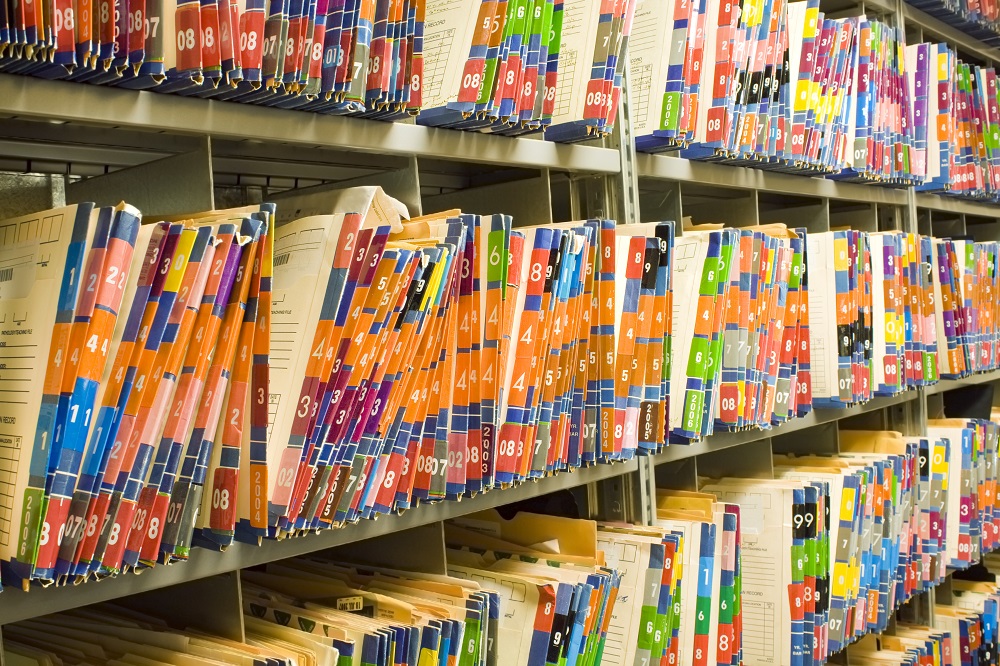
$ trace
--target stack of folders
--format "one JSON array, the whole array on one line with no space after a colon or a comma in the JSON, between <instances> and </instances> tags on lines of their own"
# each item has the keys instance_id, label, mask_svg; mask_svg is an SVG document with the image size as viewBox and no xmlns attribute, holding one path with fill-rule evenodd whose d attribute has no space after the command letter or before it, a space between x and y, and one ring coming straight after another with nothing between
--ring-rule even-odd
<instances>
[{"instance_id":1,"label":"stack of folders","mask_svg":"<svg viewBox=\"0 0 1000 666\"><path fill-rule=\"evenodd\" d=\"M950 666L963 666L967 664L997 664L1000 660L998 626L1000 622L1000 588L995 579L995 569L987 560L987 569L994 579L977 581L952 580L950 594L938 599L934 611L934 626L936 630L946 632L950 640L950 645L946 644L944 664Z\"/></svg>"},{"instance_id":2,"label":"stack of folders","mask_svg":"<svg viewBox=\"0 0 1000 666\"><path fill-rule=\"evenodd\" d=\"M564 142L606 135L615 123L622 84L625 54L636 0L564 2L554 0L429 2L422 0L296 0L292 2L256 0L156 0L62 0L49 11L25 5L0 14L0 71L219 99L328 114L396 120L421 113L420 123L513 135L552 127L551 138Z\"/></svg>"},{"instance_id":3,"label":"stack of folders","mask_svg":"<svg viewBox=\"0 0 1000 666\"><path fill-rule=\"evenodd\" d=\"M993 619L993 615L965 613L955 616L956 621L967 633L965 643L952 632L954 623L941 619L932 627L899 623L887 634L865 636L849 648L849 657L852 662L868 664L875 666L922 666L926 664L939 664L943 666L961 666L974 663L984 666L996 663L990 650L982 650L983 644L974 641L977 647L962 653L960 646L971 645L968 641L969 631L975 632L985 627L987 622ZM952 606L938 607L947 617L952 618ZM974 655L979 660L973 662Z\"/></svg>"},{"instance_id":4,"label":"stack of folders","mask_svg":"<svg viewBox=\"0 0 1000 666\"><path fill-rule=\"evenodd\" d=\"M754 629L744 623L740 521L741 508L737 505L719 502L714 494L658 489L655 526L663 531L665 542L671 545L676 541L671 573L675 589L670 598L673 607L666 606L669 630L662 651L657 651L650 663L691 664L744 664L744 627L747 631L746 639L755 640Z\"/></svg>"},{"instance_id":5,"label":"stack of folders","mask_svg":"<svg viewBox=\"0 0 1000 666\"><path fill-rule=\"evenodd\" d=\"M126 608L110 605L101 605L45 617L6 627L3 649L5 663L21 666L86 666L93 665L122 666L190 666L213 665L264 666L345 666L358 663L349 652L332 647L333 640L311 640L307 634L286 627L246 618L245 641L234 640L191 629L171 627L160 618Z\"/></svg>"},{"instance_id":6,"label":"stack of folders","mask_svg":"<svg viewBox=\"0 0 1000 666\"><path fill-rule=\"evenodd\" d=\"M553 585L527 576L517 577L517 584L506 588L466 576L415 573L348 565L315 558L294 560L268 565L264 570L242 572L244 617L248 631L325 651L335 651L341 660L327 663L381 666L456 663L491 665L527 663L520 653L522 642L536 645L533 623L547 618L550 625L557 613L552 595Z\"/></svg>"},{"instance_id":7,"label":"stack of folders","mask_svg":"<svg viewBox=\"0 0 1000 666\"><path fill-rule=\"evenodd\" d=\"M637 8L630 57L633 121L637 149L649 152L680 150L683 157L796 173L825 173L837 179L917 188L994 201L1000 191L1000 117L995 69L962 63L946 44L907 44L896 28L865 16L832 19L819 12L818 0L726 3L716 0L701 3L671 2L641 2Z\"/></svg>"},{"instance_id":8,"label":"stack of folders","mask_svg":"<svg viewBox=\"0 0 1000 666\"><path fill-rule=\"evenodd\" d=\"M247 641L244 646L189 630L172 629L159 620L116 607L98 607L21 623L5 636L6 656L24 663L202 664L211 663L413 666L447 663L489 666L538 666L570 664L742 663L742 630L739 507L721 504L712 495L666 491L660 495L657 527L639 527L525 513L506 519L490 510L444 524L446 569L429 573L341 563L317 556L293 559L242 572L242 601ZM45 661L53 654L63 661Z\"/></svg>"},{"instance_id":9,"label":"stack of folders","mask_svg":"<svg viewBox=\"0 0 1000 666\"><path fill-rule=\"evenodd\" d=\"M602 220L512 229L510 217L464 215L457 211L408 221L404 207L374 187L299 193L260 208L205 213L139 227L137 210L78 205L4 222L0 299L11 326L0 329L8 363L0 387L22 398L3 404L8 472L2 482L8 505L0 545L8 579L66 582L187 558L195 536L215 547L337 526L429 501L451 499L584 465L659 451L666 444L670 354L672 223L619 227ZM43 381L36 381L34 357L46 369Z\"/></svg>"},{"instance_id":10,"label":"stack of folders","mask_svg":"<svg viewBox=\"0 0 1000 666\"><path fill-rule=\"evenodd\" d=\"M917 185L920 190L995 201L1000 197L1000 111L998 107L997 79L995 69L962 62L951 48L944 44L919 44L927 54L929 91L926 100L919 103L926 111L920 119L930 137L927 142L927 177L923 184Z\"/></svg>"},{"instance_id":11,"label":"stack of folders","mask_svg":"<svg viewBox=\"0 0 1000 666\"><path fill-rule=\"evenodd\" d=\"M676 239L672 222L617 226L606 219L513 228L510 216L447 212L410 220L405 207L375 188L294 192L262 207L200 213L140 226L135 208L75 205L1 223L0 259L0 342L5 350L0 388L13 397L0 405L5 459L0 554L8 579L66 582L187 558L194 540L215 547L339 526L431 501L450 500L591 464L632 458L724 430L765 429L820 407L843 407L933 381L997 367L997 246L903 234L842 231L811 234L777 225L743 229L695 226Z\"/></svg>"},{"instance_id":12,"label":"stack of folders","mask_svg":"<svg viewBox=\"0 0 1000 666\"><path fill-rule=\"evenodd\" d=\"M742 615L740 601L739 507L720 504L710 494L663 491L659 500L658 519L654 527L636 526L621 523L607 524L522 513L506 521L492 512L465 517L445 526L450 574L500 586L502 590L518 589L518 581L498 577L518 573L552 580L556 612L547 659L510 662L520 664L594 663L576 645L590 643L578 639L575 623L604 626L596 663L640 665L656 663L741 664ZM613 612L607 611L603 625L586 608L602 595L593 568L596 561L617 575ZM538 620L523 629L539 634ZM473 565L473 569L458 567L463 562ZM565 645L559 650L559 631Z\"/></svg>"},{"instance_id":13,"label":"stack of folders","mask_svg":"<svg viewBox=\"0 0 1000 666\"><path fill-rule=\"evenodd\" d=\"M646 613L650 597L657 600L663 571L662 558L657 562L650 561L648 544L645 558L631 550L627 559L619 562L615 552L608 551L595 522L522 512L507 520L493 510L467 516L445 525L448 575L477 584L499 597L502 612L495 635L498 646L498 663L502 666L561 664L641 663L633 659L622 661L628 651L636 652L635 634L623 634L639 625L627 623L641 609ZM655 579L657 591L646 589Z\"/></svg>"},{"instance_id":14,"label":"stack of folders","mask_svg":"<svg viewBox=\"0 0 1000 666\"><path fill-rule=\"evenodd\" d=\"M996 421L961 419L929 420L927 437L948 448L950 456L946 519L941 527L947 544L946 556L948 566L955 568L966 568L980 560L981 556L1000 545L1000 509L996 502L997 452L1000 427ZM993 418L1000 417L998 412Z\"/></svg>"},{"instance_id":15,"label":"stack of folders","mask_svg":"<svg viewBox=\"0 0 1000 666\"><path fill-rule=\"evenodd\" d=\"M933 262L932 277L935 302L935 325L939 342L938 369L942 377L959 377L997 367L1000 362L1000 341L998 337L998 313L997 295L1000 291L998 272L1000 265L1000 245L994 242L976 243L964 239L933 240Z\"/></svg>"},{"instance_id":16,"label":"stack of folders","mask_svg":"<svg viewBox=\"0 0 1000 666\"><path fill-rule=\"evenodd\" d=\"M629 61L638 150L653 152L682 149L685 157L747 165L790 172L835 173L858 180L906 184L914 181L910 152L913 147L912 119L905 101L908 97L901 36L890 26L864 16L839 19L824 18L817 0L730 3L713 0L700 3L646 1L638 6Z\"/></svg>"},{"instance_id":17,"label":"stack of folders","mask_svg":"<svg viewBox=\"0 0 1000 666\"><path fill-rule=\"evenodd\" d=\"M968 455L959 451L952 438L939 435L941 427L932 422L932 436L910 439L892 432L840 432L840 456L775 456L775 480L729 478L703 481L702 490L726 504L739 506L739 525L742 646L745 663L820 663L864 635L885 631L896 608L915 594L941 582L949 567L964 566L995 546L994 476L997 463L995 439L1000 427L993 422L959 422L955 427L967 441Z\"/></svg>"},{"instance_id":18,"label":"stack of folders","mask_svg":"<svg viewBox=\"0 0 1000 666\"><path fill-rule=\"evenodd\" d=\"M673 287L675 294L698 294L698 298L675 299L672 334L671 385L673 396L669 409L671 441L684 442L710 436L716 428L727 430L769 426L809 412L812 405L810 371L811 364L810 305L813 283L806 280L807 243L804 232L789 230L782 225L737 229L708 225L685 229L674 250Z\"/></svg>"},{"instance_id":19,"label":"stack of folders","mask_svg":"<svg viewBox=\"0 0 1000 666\"><path fill-rule=\"evenodd\" d=\"M9 459L4 494L8 499L2 558L15 577L49 582L117 571L143 554L186 547L202 501L208 463L214 460L216 498L203 497L223 525L231 520L235 489L227 496L223 481L239 471L244 426L266 430L266 411L243 418L252 395L266 392L270 340L266 316L257 321L259 303L269 307L273 205L208 214L179 223L157 222L139 225L139 212L124 204L109 209L80 204L5 222L3 299L8 367L18 370L5 378L4 389L17 391L3 406L8 431L3 442Z\"/></svg>"},{"instance_id":20,"label":"stack of folders","mask_svg":"<svg viewBox=\"0 0 1000 666\"><path fill-rule=\"evenodd\" d=\"M424 68L421 55L425 2L420 0L304 1L288 2L159 0L147 3L140 0L60 0L59 6L45 12L26 6L4 15L0 30L0 46L7 47L0 69L35 76L222 99L335 114L364 113L374 118L391 119L418 111Z\"/></svg>"},{"instance_id":21,"label":"stack of folders","mask_svg":"<svg viewBox=\"0 0 1000 666\"><path fill-rule=\"evenodd\" d=\"M559 0L527 0L523 2L497 2L490 0L462 0L454 2L432 2L427 5L423 46L426 76L423 82L421 124L515 135L549 127L545 137L559 141L575 141L607 134L615 123L625 63L624 58L637 0L581 0L570 2Z\"/></svg>"}]
</instances>

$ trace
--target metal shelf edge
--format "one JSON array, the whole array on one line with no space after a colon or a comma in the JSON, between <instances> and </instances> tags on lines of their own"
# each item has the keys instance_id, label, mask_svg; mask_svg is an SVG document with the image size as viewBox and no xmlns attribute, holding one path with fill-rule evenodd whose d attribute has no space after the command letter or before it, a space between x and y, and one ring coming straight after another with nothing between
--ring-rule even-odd
<instances>
[{"instance_id":1,"label":"metal shelf edge","mask_svg":"<svg viewBox=\"0 0 1000 666\"><path fill-rule=\"evenodd\" d=\"M986 202L964 199L929 193L916 193L916 207L942 212L989 217L1000 217L1000 209L997 205Z\"/></svg>"},{"instance_id":2,"label":"metal shelf edge","mask_svg":"<svg viewBox=\"0 0 1000 666\"><path fill-rule=\"evenodd\" d=\"M620 157L617 151L600 147L560 144L539 139L507 137L420 126L262 107L231 102L206 100L144 91L137 91L60 81L52 81L0 73L0 115L60 123L74 123L256 142L328 147L391 155L422 156L450 160L500 164L528 168L549 168L566 171L613 174L620 172Z\"/></svg>"},{"instance_id":3,"label":"metal shelf edge","mask_svg":"<svg viewBox=\"0 0 1000 666\"><path fill-rule=\"evenodd\" d=\"M815 409L804 417L793 419L768 430L752 430L740 432L722 432L688 445L671 446L653 458L654 465L679 461L689 458L717 451L740 446L786 434L849 417L905 403L919 397L919 390L910 390L891 397L877 397L866 403L856 405L843 409Z\"/></svg>"},{"instance_id":4,"label":"metal shelf edge","mask_svg":"<svg viewBox=\"0 0 1000 666\"><path fill-rule=\"evenodd\" d=\"M958 388L983 384L993 381L1000 380L1000 370L995 370L990 372L980 374L972 375L968 377L952 380L948 379L944 379L933 385L927 387L926 391L927 395L934 395Z\"/></svg>"},{"instance_id":5,"label":"metal shelf edge","mask_svg":"<svg viewBox=\"0 0 1000 666\"><path fill-rule=\"evenodd\" d=\"M905 205L907 201L906 190L870 185L840 182L824 178L778 173L738 166L694 161L679 157L667 155L639 154L637 158L638 174L643 178L670 180L722 187L790 195L893 205Z\"/></svg>"}]
</instances>

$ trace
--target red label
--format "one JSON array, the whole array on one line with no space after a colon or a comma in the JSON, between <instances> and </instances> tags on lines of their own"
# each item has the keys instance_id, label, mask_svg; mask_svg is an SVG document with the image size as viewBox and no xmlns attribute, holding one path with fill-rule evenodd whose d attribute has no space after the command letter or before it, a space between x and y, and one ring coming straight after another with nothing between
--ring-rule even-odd
<instances>
[{"instance_id":1,"label":"red label","mask_svg":"<svg viewBox=\"0 0 1000 666\"><path fill-rule=\"evenodd\" d=\"M263 35L265 20L263 10L254 10L245 12L239 19L240 33L240 50L241 64L244 69L261 69L262 65L263 43Z\"/></svg>"},{"instance_id":2,"label":"red label","mask_svg":"<svg viewBox=\"0 0 1000 666\"><path fill-rule=\"evenodd\" d=\"M145 41L145 23L146 17L145 4L145 0L129 0L128 5L128 12L123 22L126 26L120 26L120 30L127 30L128 36L128 51L120 51L121 56L126 53L139 52L144 51Z\"/></svg>"},{"instance_id":3,"label":"red label","mask_svg":"<svg viewBox=\"0 0 1000 666\"><path fill-rule=\"evenodd\" d=\"M809 371L800 371L797 376L798 384L798 389L797 393L798 397L798 404L805 405L809 405L812 403L811 390L811 377Z\"/></svg>"},{"instance_id":4,"label":"red label","mask_svg":"<svg viewBox=\"0 0 1000 666\"><path fill-rule=\"evenodd\" d=\"M593 79L588 82L583 119L588 120L598 119L604 115L605 96L603 91L604 83L604 79Z\"/></svg>"},{"instance_id":5,"label":"red label","mask_svg":"<svg viewBox=\"0 0 1000 666\"><path fill-rule=\"evenodd\" d=\"M897 357L894 355L886 355L883 362L884 368L885 382L887 385L894 386L899 383L898 372Z\"/></svg>"},{"instance_id":6,"label":"red label","mask_svg":"<svg viewBox=\"0 0 1000 666\"><path fill-rule=\"evenodd\" d=\"M170 501L170 495L157 492L149 509L149 517L147 529L143 532L144 538L140 552L140 559L144 561L155 562L159 557L160 546L162 538L163 528L166 522L168 508Z\"/></svg>"},{"instance_id":7,"label":"red label","mask_svg":"<svg viewBox=\"0 0 1000 666\"><path fill-rule=\"evenodd\" d=\"M395 500L396 489L403 475L404 465L409 465L403 455L397 452L393 452L389 457L386 469L380 480L380 484L377 490L376 503L383 507L392 507Z\"/></svg>"},{"instance_id":8,"label":"red label","mask_svg":"<svg viewBox=\"0 0 1000 666\"><path fill-rule=\"evenodd\" d=\"M802 622L805 618L805 605L802 601L802 596L805 587L803 583L796 583L788 586L788 603L789 613L793 622Z\"/></svg>"},{"instance_id":9,"label":"red label","mask_svg":"<svg viewBox=\"0 0 1000 666\"><path fill-rule=\"evenodd\" d=\"M201 29L202 41L201 50L202 66L207 69L221 68L221 52L220 43L224 37L228 37L228 31L222 31L220 26L218 5L214 3L201 6Z\"/></svg>"},{"instance_id":10,"label":"red label","mask_svg":"<svg viewBox=\"0 0 1000 666\"><path fill-rule=\"evenodd\" d=\"M211 501L210 528L214 530L227 531L233 530L235 522L238 475L237 469L219 467L215 470Z\"/></svg>"},{"instance_id":11,"label":"red label","mask_svg":"<svg viewBox=\"0 0 1000 666\"><path fill-rule=\"evenodd\" d=\"M49 501L44 522L43 522L39 536L39 549L35 566L39 569L50 569L54 567L66 527L65 523L69 512L70 500L65 498L52 497Z\"/></svg>"},{"instance_id":12,"label":"red label","mask_svg":"<svg viewBox=\"0 0 1000 666\"><path fill-rule=\"evenodd\" d=\"M500 427L499 442L497 447L496 464L496 472L514 473L519 454L523 451L523 440L520 426L513 423L505 423Z\"/></svg>"},{"instance_id":13,"label":"red label","mask_svg":"<svg viewBox=\"0 0 1000 666\"><path fill-rule=\"evenodd\" d=\"M284 69L283 74L288 75L292 75L299 71L302 60L302 54L304 43L304 34L307 29L306 20L302 17L297 17L289 20L287 36L285 47L286 56L283 65Z\"/></svg>"},{"instance_id":14,"label":"red label","mask_svg":"<svg viewBox=\"0 0 1000 666\"><path fill-rule=\"evenodd\" d=\"M482 433L480 429L470 429L468 432L466 455L466 460L467 464L466 475L467 482L475 480L481 480L482 476L482 450L483 444L482 437Z\"/></svg>"},{"instance_id":15,"label":"red label","mask_svg":"<svg viewBox=\"0 0 1000 666\"><path fill-rule=\"evenodd\" d=\"M458 102L463 103L475 103L478 99L482 83L485 61L482 59L471 59L466 62L458 95Z\"/></svg>"},{"instance_id":16,"label":"red label","mask_svg":"<svg viewBox=\"0 0 1000 666\"><path fill-rule=\"evenodd\" d=\"M88 530L87 535L79 550L80 555L77 562L88 562L93 558L99 538L106 520L110 500L110 496L106 494L102 494L91 501L91 505L88 512ZM90 525L96 526L91 532ZM99 525L101 529L96 529Z\"/></svg>"},{"instance_id":17,"label":"red label","mask_svg":"<svg viewBox=\"0 0 1000 666\"><path fill-rule=\"evenodd\" d=\"M152 531L158 536L162 531L162 518L157 519L151 515L153 507L154 501L157 495L157 488L150 486L142 488L138 503L138 507L139 515L147 515L146 526L152 526ZM147 530L141 530L133 529L130 533L127 542L127 552L142 552Z\"/></svg>"},{"instance_id":18,"label":"red label","mask_svg":"<svg viewBox=\"0 0 1000 666\"><path fill-rule=\"evenodd\" d=\"M555 102L557 94L557 72L547 71L545 83L546 89L542 108L544 116L550 116L554 113Z\"/></svg>"},{"instance_id":19,"label":"red label","mask_svg":"<svg viewBox=\"0 0 1000 666\"><path fill-rule=\"evenodd\" d=\"M77 22L73 5L73 0L55 0L52 6L53 15L52 17L53 31L57 52L61 54L69 54L74 55L65 62L75 62L75 42L74 28ZM89 12L86 17L89 21Z\"/></svg>"},{"instance_id":20,"label":"red label","mask_svg":"<svg viewBox=\"0 0 1000 666\"><path fill-rule=\"evenodd\" d=\"M202 47L202 33L200 9L198 5L187 4L177 8L175 16L176 33L175 40L177 71L189 71L201 69Z\"/></svg>"},{"instance_id":21,"label":"red label","mask_svg":"<svg viewBox=\"0 0 1000 666\"><path fill-rule=\"evenodd\" d=\"M721 385L720 390L720 416L723 421L729 423L736 423L738 419L739 393L738 385L732 383L726 383Z\"/></svg>"},{"instance_id":22,"label":"red label","mask_svg":"<svg viewBox=\"0 0 1000 666\"><path fill-rule=\"evenodd\" d=\"M728 664L732 662L733 649L733 645L735 638L735 632L732 624L720 624L718 627L718 635L719 639L718 644L717 657L716 661L720 664ZM726 640L721 640L724 636Z\"/></svg>"},{"instance_id":23,"label":"red label","mask_svg":"<svg viewBox=\"0 0 1000 666\"><path fill-rule=\"evenodd\" d=\"M703 634L694 636L694 647L693 662L694 666L707 666L710 652L708 640L708 636Z\"/></svg>"},{"instance_id":24,"label":"red label","mask_svg":"<svg viewBox=\"0 0 1000 666\"><path fill-rule=\"evenodd\" d=\"M723 107L713 107L708 110L707 118L706 139L707 143L717 143L722 142L724 135L724 127L726 124L726 109Z\"/></svg>"},{"instance_id":25,"label":"red label","mask_svg":"<svg viewBox=\"0 0 1000 666\"><path fill-rule=\"evenodd\" d=\"M512 54L501 70L501 76L499 83L500 99L511 99L515 97L514 91L521 68L521 58Z\"/></svg>"},{"instance_id":26,"label":"red label","mask_svg":"<svg viewBox=\"0 0 1000 666\"><path fill-rule=\"evenodd\" d=\"M99 39L102 44L113 44L116 40L116 17L118 13L117 3L112 0L99 0L99 16L100 22L99 35Z\"/></svg>"},{"instance_id":27,"label":"red label","mask_svg":"<svg viewBox=\"0 0 1000 666\"><path fill-rule=\"evenodd\" d=\"M410 87L409 108L418 108L422 106L423 73L424 65L422 56L414 56L411 65L411 71L410 80L408 83Z\"/></svg>"},{"instance_id":28,"label":"red label","mask_svg":"<svg viewBox=\"0 0 1000 666\"><path fill-rule=\"evenodd\" d=\"M526 70L520 90L518 109L519 113L527 112L532 114L537 91L538 75L537 67L531 67Z\"/></svg>"},{"instance_id":29,"label":"red label","mask_svg":"<svg viewBox=\"0 0 1000 666\"><path fill-rule=\"evenodd\" d=\"M395 501L408 501L410 493L416 474L416 462L419 452L419 448L416 442L411 441L407 445L407 452L402 462L402 468L397 483Z\"/></svg>"},{"instance_id":30,"label":"red label","mask_svg":"<svg viewBox=\"0 0 1000 666\"><path fill-rule=\"evenodd\" d=\"M309 61L308 76L312 79L317 79L322 77L323 54L323 48L325 32L325 25L318 21L314 26L314 31L308 55Z\"/></svg>"},{"instance_id":31,"label":"red label","mask_svg":"<svg viewBox=\"0 0 1000 666\"><path fill-rule=\"evenodd\" d=\"M416 475L414 478L413 488L425 492L429 492L432 482L432 477L441 473L442 462L435 458L434 453L435 445L435 441L433 433L424 436L420 444L420 453L416 460L417 464Z\"/></svg>"},{"instance_id":32,"label":"red label","mask_svg":"<svg viewBox=\"0 0 1000 666\"><path fill-rule=\"evenodd\" d=\"M136 512L136 506L134 502L123 499L120 505L117 517L110 531L106 549L102 562L102 567L116 572L120 568L130 529L144 530L146 528L148 512Z\"/></svg>"}]
</instances>

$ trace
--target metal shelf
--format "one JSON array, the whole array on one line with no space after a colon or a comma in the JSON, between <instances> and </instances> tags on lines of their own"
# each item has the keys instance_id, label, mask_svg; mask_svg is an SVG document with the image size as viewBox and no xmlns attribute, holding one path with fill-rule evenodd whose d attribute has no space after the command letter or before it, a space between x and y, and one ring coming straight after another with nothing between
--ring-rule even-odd
<instances>
[{"instance_id":1,"label":"metal shelf","mask_svg":"<svg viewBox=\"0 0 1000 666\"><path fill-rule=\"evenodd\" d=\"M678 157L665 155L639 154L636 159L638 176L644 178L688 182L704 185L781 194L902 206L907 204L907 190L873 185L839 182L824 178L792 175L730 165L693 161Z\"/></svg>"},{"instance_id":2,"label":"metal shelf","mask_svg":"<svg viewBox=\"0 0 1000 666\"><path fill-rule=\"evenodd\" d=\"M918 208L942 212L989 217L1000 217L1000 207L991 203L927 193L915 193L916 204Z\"/></svg>"},{"instance_id":3,"label":"metal shelf","mask_svg":"<svg viewBox=\"0 0 1000 666\"><path fill-rule=\"evenodd\" d=\"M911 390L892 397L878 397L866 403L856 405L843 409L814 409L804 417L792 419L779 426L766 430L752 430L737 432L725 432L713 435L701 441L686 445L671 446L661 453L653 457L653 465L680 461L689 458L744 445L850 417L899 405L919 398L919 390Z\"/></svg>"},{"instance_id":4,"label":"metal shelf","mask_svg":"<svg viewBox=\"0 0 1000 666\"><path fill-rule=\"evenodd\" d=\"M345 527L278 541L266 540L259 546L238 542L223 552L200 548L194 548L188 561L167 566L163 565L136 573L125 573L113 578L68 587L32 588L28 592L15 588L6 588L0 596L0 625L7 624L217 575L427 525L500 506L637 472L640 461L634 460L580 469L506 489L492 491L458 501L446 501L419 506L397 515L391 515ZM815 410L805 417L792 420L774 429L719 434L688 446L678 445L668 447L664 452L652 458L653 465L677 461L715 451L739 446L848 417L897 405L918 397L918 391L909 391L898 396L883 398L842 410Z\"/></svg>"},{"instance_id":5,"label":"metal shelf","mask_svg":"<svg viewBox=\"0 0 1000 666\"><path fill-rule=\"evenodd\" d=\"M932 36L948 42L957 47L960 51L990 63L1000 62L1000 49L989 46L915 7L903 3L903 17L907 26L915 26L921 28L924 32L924 39L928 40Z\"/></svg>"},{"instance_id":6,"label":"metal shelf","mask_svg":"<svg viewBox=\"0 0 1000 666\"><path fill-rule=\"evenodd\" d=\"M951 380L944 379L933 385L927 387L926 391L927 395L934 395L962 387L978 385L1000 380L1000 370L996 370L985 373L972 375L964 378Z\"/></svg>"},{"instance_id":7,"label":"metal shelf","mask_svg":"<svg viewBox=\"0 0 1000 666\"><path fill-rule=\"evenodd\" d=\"M159 566L137 573L125 573L109 579L74 586L41 588L34 587L28 592L15 588L5 588L0 597L0 625L7 624L204 578L348 544L426 525L638 471L638 459L627 461L584 468L506 489L492 491L458 501L446 501L419 506L397 515L390 515L337 529L277 541L267 540L259 546L243 543L236 543L223 552L200 548L193 549L187 562Z\"/></svg>"},{"instance_id":8,"label":"metal shelf","mask_svg":"<svg viewBox=\"0 0 1000 666\"><path fill-rule=\"evenodd\" d=\"M217 139L244 141L254 144L286 145L298 148L332 148L385 155L414 156L446 160L587 173L612 174L620 172L620 156L617 150L591 146L559 144L537 138L516 138L425 127L407 123L393 123L325 115L160 94L2 74L0 78L0 117L27 119L53 124L105 127L151 133L150 142L162 146L164 134L178 137L207 136ZM52 127L53 138L58 141L58 127Z\"/></svg>"}]
</instances>

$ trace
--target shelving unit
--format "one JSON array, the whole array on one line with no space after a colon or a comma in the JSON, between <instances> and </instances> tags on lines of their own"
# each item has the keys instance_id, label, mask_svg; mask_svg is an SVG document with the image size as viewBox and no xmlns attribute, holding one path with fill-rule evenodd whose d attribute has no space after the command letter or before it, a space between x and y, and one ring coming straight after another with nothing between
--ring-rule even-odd
<instances>
[{"instance_id":1,"label":"shelving unit","mask_svg":"<svg viewBox=\"0 0 1000 666\"><path fill-rule=\"evenodd\" d=\"M515 224L604 215L622 223L691 217L697 222L722 222L739 227L778 220L816 232L846 225L870 231L895 229L1000 239L999 207L932 194L686 160L675 156L635 154L627 121L620 122L616 135L602 142L565 146L534 137L520 139L329 116L0 74L0 215L13 215L66 201L93 199L106 204L125 198L147 212L186 212L271 199L286 190L378 183L416 214L452 208L514 214ZM164 611L181 614L186 623L241 639L239 569L330 548L374 558L404 552L427 572L443 567L443 520L560 491L573 491L585 516L651 523L657 485L690 489L700 476L732 472L769 477L773 452L837 453L840 428L893 428L910 435L920 434L928 412L928 398L958 388L1000 382L1000 370L875 400L843 410L818 410L769 430L721 433L689 446L672 446L657 456L588 468L453 502L417 506L401 514L314 535L261 544L237 544L223 553L196 548L188 562L69 588L6 590L0 597L0 625L55 612L143 593L137 600L199 593L199 609L164 602ZM864 11L894 16L914 34L943 38L981 61L1000 62L1000 50L979 44L932 17L899 2L864 2ZM916 614L929 618L934 606L934 592L917 599ZM859 7L852 1L824 4L830 11L853 12ZM619 118L628 118L626 92Z\"/></svg>"}]
</instances>

